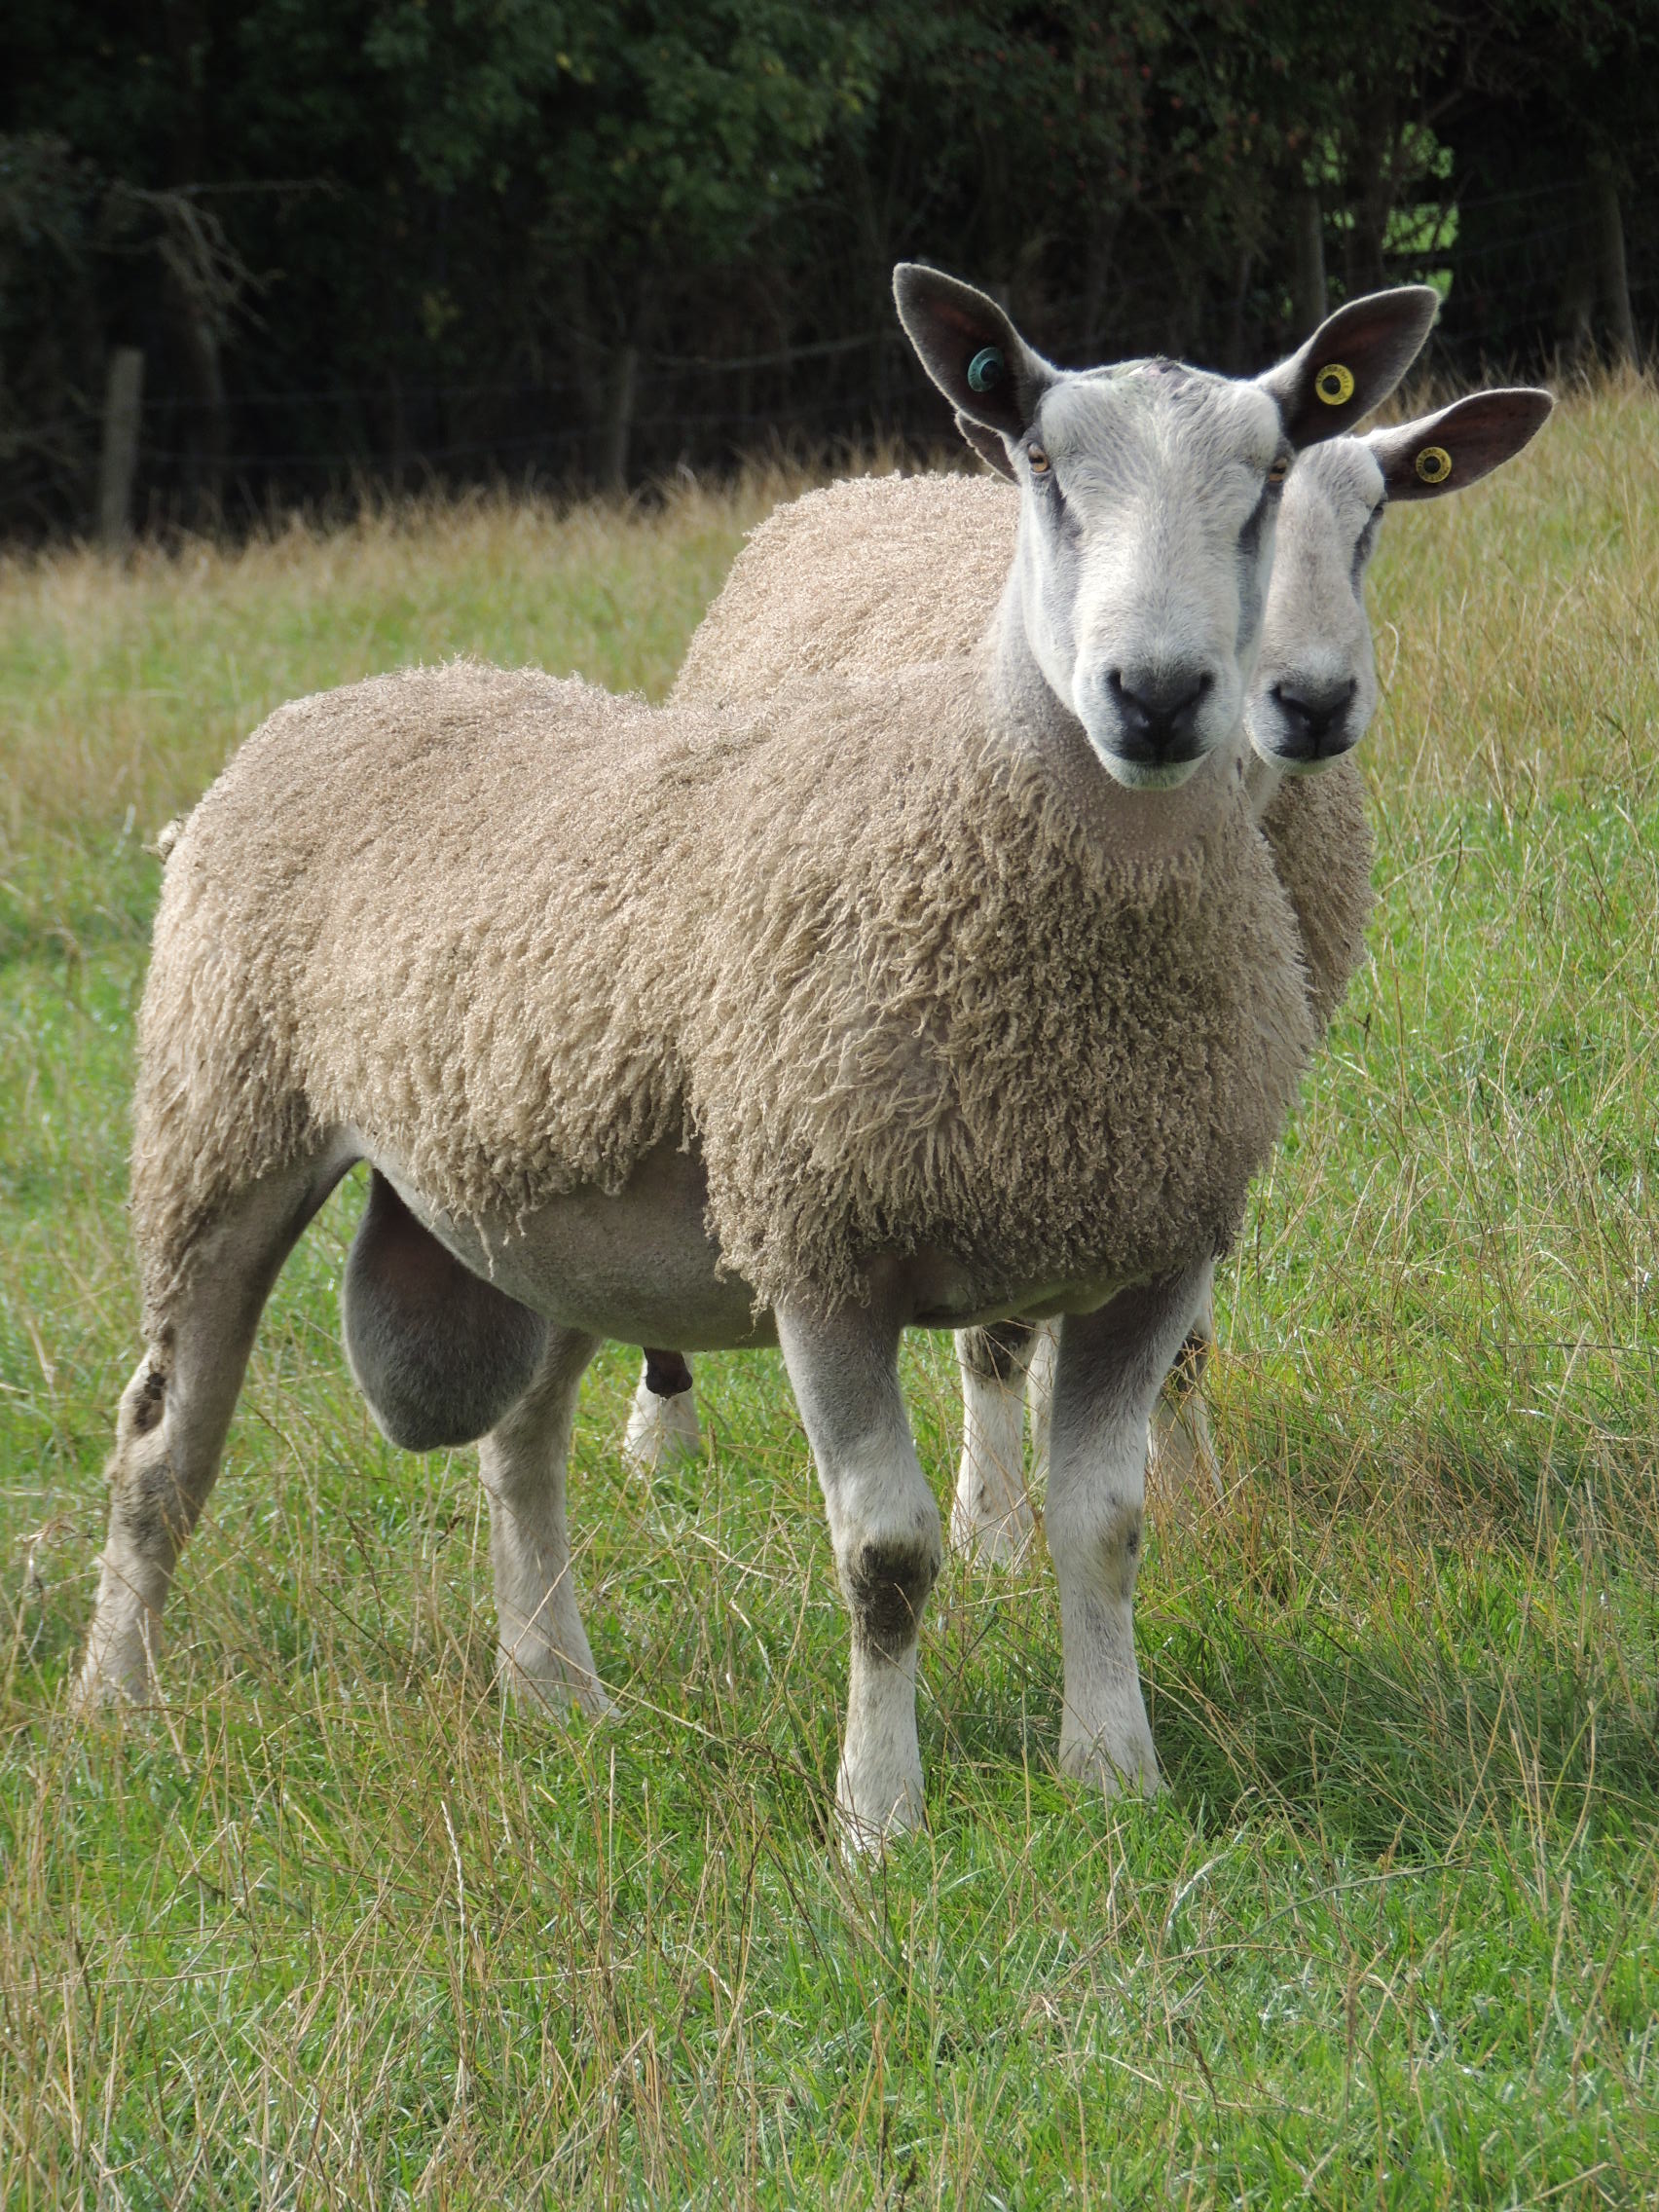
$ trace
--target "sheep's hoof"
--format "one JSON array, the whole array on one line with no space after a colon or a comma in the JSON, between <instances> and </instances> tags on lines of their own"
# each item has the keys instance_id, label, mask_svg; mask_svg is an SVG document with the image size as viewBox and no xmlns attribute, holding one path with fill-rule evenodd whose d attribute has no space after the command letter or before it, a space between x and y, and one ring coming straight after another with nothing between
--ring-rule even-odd
<instances>
[{"instance_id":1,"label":"sheep's hoof","mask_svg":"<svg viewBox=\"0 0 1659 2212\"><path fill-rule=\"evenodd\" d=\"M952 1506L948 1538L954 1554L978 1567L1013 1568L1022 1561L1030 1548L1036 1523L1029 1507L1024 1501L999 1516L968 1509L959 1499Z\"/></svg>"},{"instance_id":2,"label":"sheep's hoof","mask_svg":"<svg viewBox=\"0 0 1659 2212\"><path fill-rule=\"evenodd\" d=\"M498 1652L498 1678L504 1696L523 1712L563 1721L576 1712L595 1721L614 1716L619 1710L596 1677L584 1674L568 1674L554 1665L528 1666L514 1653L502 1647Z\"/></svg>"},{"instance_id":3,"label":"sheep's hoof","mask_svg":"<svg viewBox=\"0 0 1659 2212\"><path fill-rule=\"evenodd\" d=\"M904 1784L894 1796L889 1788L879 1791L874 1798L854 1796L844 1766L836 1779L836 1833L842 1856L850 1863L860 1863L881 1855L888 1848L919 1830L923 1825L923 1799L919 1775L913 1783ZM875 1810L882 1796L892 1796L884 1815Z\"/></svg>"},{"instance_id":4,"label":"sheep's hoof","mask_svg":"<svg viewBox=\"0 0 1659 2212\"><path fill-rule=\"evenodd\" d=\"M666 1467L701 1457L702 1444L694 1397L689 1390L665 1398L650 1390L642 1379L633 1401L622 1445L623 1459L636 1473L647 1479Z\"/></svg>"},{"instance_id":5,"label":"sheep's hoof","mask_svg":"<svg viewBox=\"0 0 1659 2212\"><path fill-rule=\"evenodd\" d=\"M1149 1733L1124 1744L1109 1746L1103 1736L1092 1739L1080 1737L1061 1743L1059 1768L1067 1778L1095 1785L1108 1801L1124 1796L1153 1798L1167 1791L1160 1771Z\"/></svg>"},{"instance_id":6,"label":"sheep's hoof","mask_svg":"<svg viewBox=\"0 0 1659 2212\"><path fill-rule=\"evenodd\" d=\"M148 1684L115 1679L100 1670L94 1674L83 1669L71 1690L68 1709L71 1719L78 1724L90 1725L127 1710L138 1711L150 1703Z\"/></svg>"},{"instance_id":7,"label":"sheep's hoof","mask_svg":"<svg viewBox=\"0 0 1659 2212\"><path fill-rule=\"evenodd\" d=\"M90 1651L83 1663L70 1697L70 1714L78 1721L91 1721L118 1711L149 1709L160 1703L150 1655L141 1637L133 1636L129 1648L113 1642L100 1651Z\"/></svg>"}]
</instances>

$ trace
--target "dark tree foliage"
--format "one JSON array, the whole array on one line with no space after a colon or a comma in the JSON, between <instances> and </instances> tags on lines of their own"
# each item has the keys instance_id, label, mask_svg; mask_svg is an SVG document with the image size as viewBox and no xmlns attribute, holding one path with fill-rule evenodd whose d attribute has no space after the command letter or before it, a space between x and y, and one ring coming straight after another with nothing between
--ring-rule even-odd
<instances>
[{"instance_id":1,"label":"dark tree foliage","mask_svg":"<svg viewBox=\"0 0 1659 2212\"><path fill-rule=\"evenodd\" d=\"M84 528L92 501L106 364L116 346L145 354L140 505L154 518L205 519L366 479L636 480L684 460L714 465L767 440L939 432L943 416L896 334L887 274L902 255L931 258L997 290L1041 345L1067 361L1161 350L1243 368L1289 345L1324 300L1426 274L1449 292L1440 346L1460 369L1640 349L1658 314L1659 225L1648 210L1659 138L1659 0L11 0L0 24L0 528Z\"/></svg>"}]
</instances>

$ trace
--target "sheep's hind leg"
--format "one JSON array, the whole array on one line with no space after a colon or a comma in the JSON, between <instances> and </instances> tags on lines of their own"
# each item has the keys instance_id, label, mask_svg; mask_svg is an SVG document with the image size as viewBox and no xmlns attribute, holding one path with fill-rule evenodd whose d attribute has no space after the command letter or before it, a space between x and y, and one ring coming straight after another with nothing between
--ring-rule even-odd
<instances>
[{"instance_id":1,"label":"sheep's hind leg","mask_svg":"<svg viewBox=\"0 0 1659 2212\"><path fill-rule=\"evenodd\" d=\"M488 1497L501 1682L507 1689L561 1711L572 1703L595 1715L610 1711L577 1608L568 1529L566 1478L580 1380L601 1340L573 1330L552 1329L538 1373L527 1392L481 1443L481 1472Z\"/></svg>"},{"instance_id":2,"label":"sheep's hind leg","mask_svg":"<svg viewBox=\"0 0 1659 2212\"><path fill-rule=\"evenodd\" d=\"M120 1402L115 1449L108 1471L112 1501L95 1605L78 1687L76 1704L84 1711L125 1697L143 1703L153 1688L155 1653L164 1604L178 1559L212 1488L260 1315L287 1254L338 1177L339 1164L313 1164L253 1186L204 1239L161 1338L143 1356Z\"/></svg>"},{"instance_id":3,"label":"sheep's hind leg","mask_svg":"<svg viewBox=\"0 0 1659 2212\"><path fill-rule=\"evenodd\" d=\"M1161 1785L1140 1685L1133 1634L1133 1595L1142 1550L1147 1426L1159 1390L1204 1292L1205 1270L1197 1269L1124 1292L1091 1314L1067 1317L1062 1325L1054 1386L1046 1528L1060 1595L1064 1683L1059 1763L1068 1774L1094 1776L1111 1795L1124 1787L1154 1792Z\"/></svg>"},{"instance_id":4,"label":"sheep's hind leg","mask_svg":"<svg viewBox=\"0 0 1659 2212\"><path fill-rule=\"evenodd\" d=\"M845 1307L827 1316L781 1304L776 1312L779 1338L820 1475L836 1567L852 1621L847 1717L835 1794L845 1840L853 1848L876 1847L885 1836L919 1825L924 1805L916 1718L917 1641L923 1608L941 1563L939 1511L915 1453L898 1379L899 1327L876 1296L867 1307Z\"/></svg>"},{"instance_id":5,"label":"sheep's hind leg","mask_svg":"<svg viewBox=\"0 0 1659 2212\"><path fill-rule=\"evenodd\" d=\"M1055 1319L1040 1323L1027 1371L1026 1400L1031 1441L1031 1488L1046 1487L1049 1469L1051 1421L1060 1325Z\"/></svg>"},{"instance_id":6,"label":"sheep's hind leg","mask_svg":"<svg viewBox=\"0 0 1659 2212\"><path fill-rule=\"evenodd\" d=\"M694 1391L694 1381L689 1361L678 1351L646 1348L623 1441L623 1457L636 1472L647 1478L673 1461L697 1459L702 1448Z\"/></svg>"},{"instance_id":7,"label":"sheep's hind leg","mask_svg":"<svg viewBox=\"0 0 1659 2212\"><path fill-rule=\"evenodd\" d=\"M1166 1507L1178 1517L1193 1511L1202 1499L1221 1497L1223 1487L1201 1390L1202 1376L1214 1342L1213 1270L1198 1310L1159 1395L1150 1427L1148 1484L1158 1509Z\"/></svg>"},{"instance_id":8,"label":"sheep's hind leg","mask_svg":"<svg viewBox=\"0 0 1659 2212\"><path fill-rule=\"evenodd\" d=\"M958 1331L956 1343L963 1382L964 1417L962 1456L948 1528L952 1549L982 1564L1005 1566L1016 1562L1028 1544L1034 1524L1023 1476L1026 1383L1038 1332L1031 1323L1014 1320Z\"/></svg>"}]
</instances>

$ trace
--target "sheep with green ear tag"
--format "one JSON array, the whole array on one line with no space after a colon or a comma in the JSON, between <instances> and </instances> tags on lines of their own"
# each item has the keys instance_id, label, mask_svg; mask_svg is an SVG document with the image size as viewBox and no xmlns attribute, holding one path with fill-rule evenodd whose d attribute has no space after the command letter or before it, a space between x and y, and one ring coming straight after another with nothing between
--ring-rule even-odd
<instances>
[{"instance_id":1,"label":"sheep with green ear tag","mask_svg":"<svg viewBox=\"0 0 1659 2212\"><path fill-rule=\"evenodd\" d=\"M1326 1028L1361 958L1371 900L1371 840L1358 775L1346 757L1375 715L1378 688L1363 586L1387 501L1440 497L1476 484L1522 450L1550 416L1548 392L1501 389L1472 394L1419 421L1330 440L1304 453L1285 484L1260 651L1245 719L1253 750L1250 790L1297 915L1317 1025ZM959 429L1004 482L948 475L851 480L788 503L758 527L694 638L674 696L752 703L803 673L875 674L899 657L942 660L981 635L995 611L1012 557L1020 507L1003 437L959 416ZM1034 1525L1024 1476L1027 1399L1033 1424L1037 1480L1042 1480L1055 1332L1014 1321L961 1336L965 1436L950 1528L953 1544L994 1564L1022 1553ZM1208 1299L1160 1398L1153 1423L1153 1481L1166 1498L1213 1490L1218 1478L1198 1382L1214 1334ZM689 1366L655 1367L647 1356L629 1415L623 1451L642 1470L702 1449ZM1344 380L1323 376L1322 405L1343 402ZM823 579L822 600L799 589L805 574Z\"/></svg>"},{"instance_id":2,"label":"sheep with green ear tag","mask_svg":"<svg viewBox=\"0 0 1659 2212\"><path fill-rule=\"evenodd\" d=\"M108 1539L81 1686L86 1704L147 1685L166 1586L210 1488L262 1304L287 1252L345 1167L366 1160L403 1208L358 1257L350 1294L376 1309L380 1346L444 1268L458 1343L485 1341L463 1310L471 1287L540 1318L463 1376L468 1426L481 1426L503 1675L539 1699L603 1700L572 1589L563 1476L580 1372L601 1339L695 1348L779 1341L818 1466L852 1641L837 1803L849 1841L874 1841L920 1819L916 1641L942 1537L898 1389L901 1333L1060 1313L1047 1520L1064 1624L1063 1766L1111 1789L1158 1787L1132 1636L1147 1416L1288 1109L1314 1035L1292 911L1252 816L1244 728L1285 459L1347 425L1311 388L1321 365L1342 359L1362 412L1415 352L1428 310L1414 294L1358 304L1265 378L1234 381L1161 361L1074 375L1046 363L984 294L908 265L895 278L903 322L949 402L1001 436L1019 477L1020 517L1002 600L976 651L862 680L803 679L756 711L617 699L583 683L466 664L405 672L284 707L249 739L192 815L167 866L141 1019L131 1205L145 1290L145 1354L119 1412ZM422 1328L423 1419L442 1412L442 1330ZM1003 353L1006 376L977 394L967 372L987 347ZM375 1387L400 1388L408 1366L383 1358Z\"/></svg>"}]
</instances>

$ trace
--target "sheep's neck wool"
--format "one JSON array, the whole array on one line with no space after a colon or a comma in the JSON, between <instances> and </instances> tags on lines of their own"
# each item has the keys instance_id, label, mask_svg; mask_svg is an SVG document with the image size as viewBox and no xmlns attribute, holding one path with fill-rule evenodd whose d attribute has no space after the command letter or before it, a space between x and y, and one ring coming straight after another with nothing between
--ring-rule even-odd
<instances>
[{"instance_id":1,"label":"sheep's neck wool","mask_svg":"<svg viewBox=\"0 0 1659 2212\"><path fill-rule=\"evenodd\" d=\"M674 694L677 701L756 707L805 674L891 682L904 667L962 655L993 621L1013 560L1019 510L1018 491L998 479L945 475L848 480L792 500L758 525L693 638ZM1289 778L1280 787L1262 824L1302 927L1317 1024L1326 1027L1364 955L1363 928L1371 910L1371 841L1358 764L1346 756L1315 774Z\"/></svg>"},{"instance_id":2,"label":"sheep's neck wool","mask_svg":"<svg viewBox=\"0 0 1659 2212\"><path fill-rule=\"evenodd\" d=\"M249 739L191 819L167 867L142 1017L132 1200L152 1322L163 1327L197 1242L237 1190L351 1124L401 1161L423 1198L453 1218L509 1224L583 1185L615 1192L647 1152L667 1142L698 1148L722 1260L767 1303L788 1292L856 1298L871 1254L933 1247L989 1282L1102 1281L1153 1272L1224 1246L1285 1116L1313 1035L1295 915L1240 793L1195 848L1156 870L1108 867L1035 761L990 733L968 663L881 686L808 684L742 717L684 705L661 711L579 683L464 663L390 676L284 707Z\"/></svg>"},{"instance_id":3,"label":"sheep's neck wool","mask_svg":"<svg viewBox=\"0 0 1659 2212\"><path fill-rule=\"evenodd\" d=\"M1365 930L1375 903L1371 873L1374 840L1366 811L1364 780L1352 755L1341 757L1315 774L1287 778L1263 814L1262 827L1297 917L1317 1031L1322 1035L1334 1017L1349 982L1366 958Z\"/></svg>"}]
</instances>

